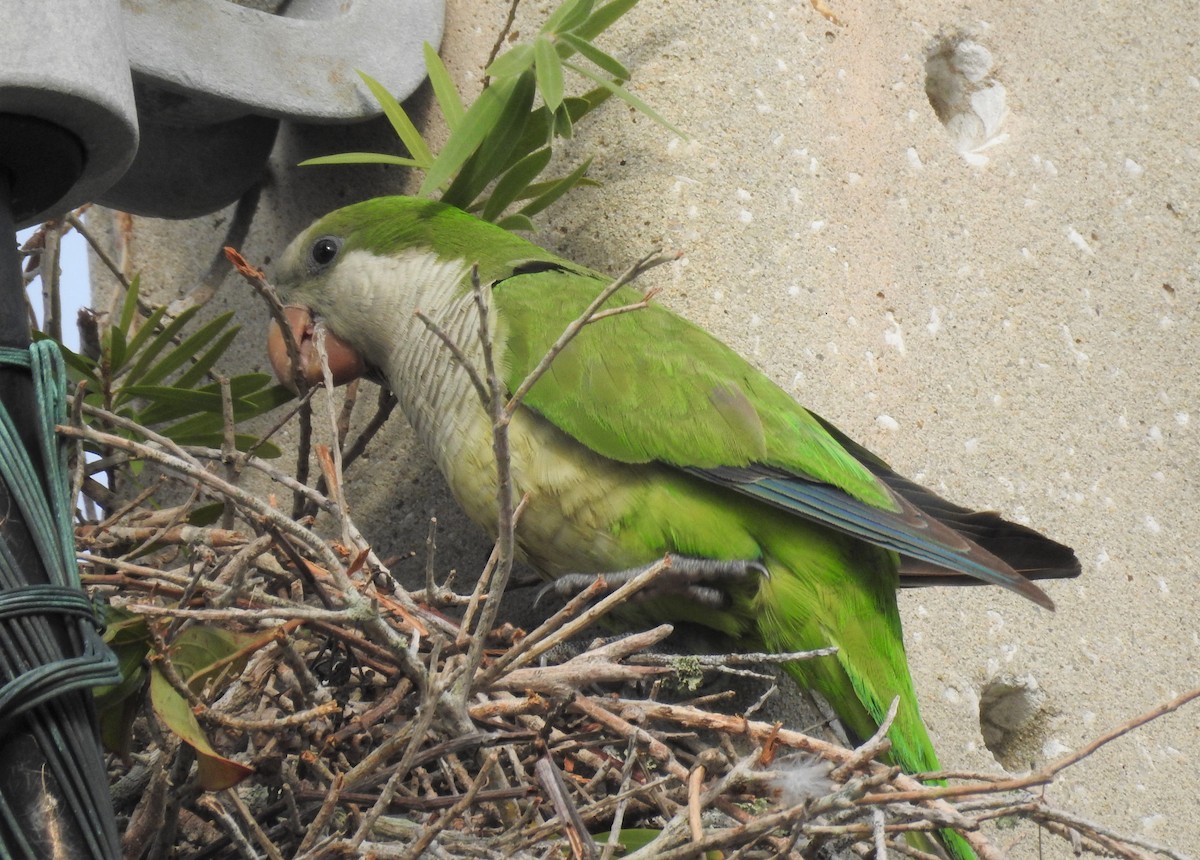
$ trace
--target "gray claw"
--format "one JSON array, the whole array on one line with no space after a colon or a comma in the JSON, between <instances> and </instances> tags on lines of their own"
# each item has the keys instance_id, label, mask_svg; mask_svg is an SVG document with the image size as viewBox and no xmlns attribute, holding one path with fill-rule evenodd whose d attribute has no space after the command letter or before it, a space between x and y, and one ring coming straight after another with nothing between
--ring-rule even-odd
<instances>
[{"instance_id":1,"label":"gray claw","mask_svg":"<svg viewBox=\"0 0 1200 860\"><path fill-rule=\"evenodd\" d=\"M671 596L682 597L697 604L719 608L725 604L726 594L721 588L706 584L739 583L754 573L764 577L770 576L767 568L759 560L723 560L668 554L669 565L652 584L631 599L636 603ZM562 575L541 589L535 599L535 604L550 590L565 599L569 598L591 585L598 575L602 575L610 589L617 588L647 570L651 565L600 574L592 573L570 573Z\"/></svg>"}]
</instances>

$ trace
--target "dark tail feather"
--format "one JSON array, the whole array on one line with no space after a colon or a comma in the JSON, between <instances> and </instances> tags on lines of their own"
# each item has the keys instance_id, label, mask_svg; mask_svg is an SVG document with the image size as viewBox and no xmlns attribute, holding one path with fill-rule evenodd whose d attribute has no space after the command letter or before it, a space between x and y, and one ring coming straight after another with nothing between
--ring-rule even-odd
<instances>
[{"instance_id":1,"label":"dark tail feather","mask_svg":"<svg viewBox=\"0 0 1200 860\"><path fill-rule=\"evenodd\" d=\"M979 512L954 504L926 488L896 473L881 459L846 436L832 424L815 415L824 428L892 490L926 514L966 537L1002 560L1030 580L1073 578L1081 573L1080 562L1071 548L1053 540L1028 527L1005 520L994 512ZM902 587L934 585L978 585L984 583L977 578L923 561L902 556L900 574Z\"/></svg>"},{"instance_id":2,"label":"dark tail feather","mask_svg":"<svg viewBox=\"0 0 1200 860\"><path fill-rule=\"evenodd\" d=\"M894 491L929 515L958 532L1009 564L1012 568L1032 580L1073 578L1081 573L1081 564L1072 549L1043 535L1031 528L1005 520L996 513L988 511L972 511L945 500L931 491L887 469L868 462L867 466ZM901 566L901 586L982 584L979 579L904 557Z\"/></svg>"}]
</instances>

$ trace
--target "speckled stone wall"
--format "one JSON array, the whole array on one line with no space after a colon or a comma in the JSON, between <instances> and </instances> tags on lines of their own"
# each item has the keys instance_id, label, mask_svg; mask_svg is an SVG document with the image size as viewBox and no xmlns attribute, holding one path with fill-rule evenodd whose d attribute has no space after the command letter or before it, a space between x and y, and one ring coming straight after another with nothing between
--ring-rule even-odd
<instances>
[{"instance_id":1,"label":"speckled stone wall","mask_svg":"<svg viewBox=\"0 0 1200 860\"><path fill-rule=\"evenodd\" d=\"M659 244L684 251L680 263L652 275L662 302L705 326L756 362L782 386L915 479L964 504L996 509L1075 546L1085 567L1080 579L1047 586L1059 609L1052 614L995 589L909 591L901 605L921 706L947 768L996 772L1037 767L1200 683L1196 549L1190 537L1200 510L1200 376L1195 366L1200 343L1200 20L1185 0L1146 4L912 0L826 4L835 21L800 0L643 0L604 44L635 70L634 90L690 134L685 141L614 101L581 127L562 158L570 164L594 154L592 176L605 184L560 203L540 218L539 241L586 264L615 271ZM1112 828L1187 853L1200 844L1200 703L1158 720L1091 755L1046 790L1048 801ZM379 123L351 130L290 128L279 145L273 178L244 249L252 259L266 259L311 218L334 206L404 187L401 173L375 169L295 170L301 156L388 145ZM429 513L443 520L443 563L474 571L488 552L482 537L460 519L426 459L397 427L392 448L377 451L348 492L384 554L421 550ZM224 227L220 216L182 226L135 220L137 257L169 295L192 286L172 273L202 270ZM450 0L443 54L464 91L472 94L509 3ZM994 830L995 843L1013 858L1067 858L1071 849L1024 826ZM248 333L263 324L263 313L229 279L218 301L241 307ZM516 30L534 31L553 4L528 0L519 6ZM243 339L245 365L263 366L260 343Z\"/></svg>"}]
</instances>

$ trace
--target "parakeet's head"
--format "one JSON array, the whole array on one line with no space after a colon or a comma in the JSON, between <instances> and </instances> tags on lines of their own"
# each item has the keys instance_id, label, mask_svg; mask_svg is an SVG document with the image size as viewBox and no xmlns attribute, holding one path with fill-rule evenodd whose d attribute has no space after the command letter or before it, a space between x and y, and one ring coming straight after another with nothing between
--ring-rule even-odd
<instances>
[{"instance_id":1,"label":"parakeet's head","mask_svg":"<svg viewBox=\"0 0 1200 860\"><path fill-rule=\"evenodd\" d=\"M495 225L480 220L456 208L431 200L397 196L372 199L339 209L318 220L291 242L278 261L274 281L288 310L289 325L302 351L302 368L310 384L320 381L321 373L313 343L314 322L325 323L326 345L336 385L362 375L369 367L383 368L395 339L397 314L411 315L416 307L433 310L435 294L468 287L470 267L477 263L481 280L487 284L504 276L517 261L557 260L553 255ZM288 385L293 377L282 333L273 322L269 338L269 354L277 376Z\"/></svg>"}]
</instances>

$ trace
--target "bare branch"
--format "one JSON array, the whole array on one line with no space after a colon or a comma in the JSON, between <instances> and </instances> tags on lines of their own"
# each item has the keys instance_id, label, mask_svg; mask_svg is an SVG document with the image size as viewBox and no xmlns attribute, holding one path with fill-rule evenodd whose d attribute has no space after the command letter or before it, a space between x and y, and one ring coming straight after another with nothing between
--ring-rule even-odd
<instances>
[{"instance_id":1,"label":"bare branch","mask_svg":"<svg viewBox=\"0 0 1200 860\"><path fill-rule=\"evenodd\" d=\"M532 387L546 372L554 360L588 323L596 318L604 304L623 287L652 268L679 259L680 254L662 255L660 250L647 254L628 268L602 291L575 320L571 322L534 368L526 377L513 393L505 407L505 414L511 416ZM646 307L646 301L615 310L621 313Z\"/></svg>"}]
</instances>

